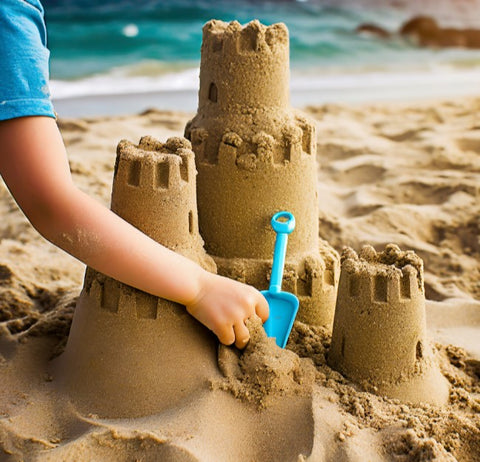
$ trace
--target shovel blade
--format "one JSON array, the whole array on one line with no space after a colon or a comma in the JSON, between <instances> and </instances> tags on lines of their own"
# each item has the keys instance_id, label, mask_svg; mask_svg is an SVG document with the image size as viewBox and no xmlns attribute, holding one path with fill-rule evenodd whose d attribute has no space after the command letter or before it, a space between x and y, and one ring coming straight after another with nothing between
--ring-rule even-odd
<instances>
[{"instance_id":1,"label":"shovel blade","mask_svg":"<svg viewBox=\"0 0 480 462\"><path fill-rule=\"evenodd\" d=\"M284 348L287 342L289 336L296 316L298 311L299 303L298 298L293 294L286 292L271 292L267 290L261 292L264 296L269 304L270 314L268 320L264 323L264 328L268 336L276 338L276 343L279 347Z\"/></svg>"}]
</instances>

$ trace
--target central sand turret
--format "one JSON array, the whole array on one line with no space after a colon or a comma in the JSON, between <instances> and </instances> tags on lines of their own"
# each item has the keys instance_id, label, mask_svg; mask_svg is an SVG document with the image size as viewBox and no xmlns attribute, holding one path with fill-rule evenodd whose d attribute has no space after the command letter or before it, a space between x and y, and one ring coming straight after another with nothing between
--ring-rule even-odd
<instances>
[{"instance_id":1,"label":"central sand turret","mask_svg":"<svg viewBox=\"0 0 480 462\"><path fill-rule=\"evenodd\" d=\"M309 120L289 107L289 69L288 30L282 23L266 27L255 20L244 27L236 22L209 21L204 28L201 63L198 114L187 126L185 134L192 142L199 173L197 183L200 230L208 252L215 258L219 273L253 285L260 289L267 289L275 236L269 224L272 215L281 210L287 210L295 214L297 226L289 241L283 289L296 293L300 300L299 319L316 325L328 325L332 322L339 271L337 254L327 243L319 240L315 125Z\"/></svg>"}]
</instances>

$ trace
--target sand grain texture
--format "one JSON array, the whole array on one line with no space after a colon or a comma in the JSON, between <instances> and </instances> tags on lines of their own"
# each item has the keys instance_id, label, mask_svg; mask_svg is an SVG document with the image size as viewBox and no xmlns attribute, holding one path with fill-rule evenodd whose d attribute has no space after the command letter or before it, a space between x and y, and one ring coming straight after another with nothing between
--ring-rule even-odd
<instances>
[{"instance_id":1,"label":"sand grain texture","mask_svg":"<svg viewBox=\"0 0 480 462\"><path fill-rule=\"evenodd\" d=\"M307 109L317 126L317 140L320 235L340 252L345 244L358 251L367 243L380 250L392 242L424 259L427 335L433 340L442 372L450 384L449 404L441 406L404 404L363 391L326 364L332 336L325 328L296 323L287 351L277 352L264 338L255 339L243 355L233 349L220 354L220 364L227 376L215 378L207 389L190 402L148 417L110 420L79 412L66 400L51 369L50 358L62 350L82 281L84 267L39 237L17 209L4 186L0 190L0 207L2 214L0 252L0 461L75 461L120 461L139 460L204 461L299 460L322 461L475 461L480 459L480 244L479 240L480 136L480 99L415 104L348 107L330 105ZM153 110L138 116L60 121L76 184L108 206L115 158L114 146L122 138L137 140L147 133L161 140L180 135L191 115Z\"/></svg>"}]
</instances>

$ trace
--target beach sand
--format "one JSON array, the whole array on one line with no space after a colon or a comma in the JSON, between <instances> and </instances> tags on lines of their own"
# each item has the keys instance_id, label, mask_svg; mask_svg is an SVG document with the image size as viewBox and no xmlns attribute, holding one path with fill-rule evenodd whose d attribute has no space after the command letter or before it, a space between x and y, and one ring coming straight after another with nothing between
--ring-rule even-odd
<instances>
[{"instance_id":1,"label":"beach sand","mask_svg":"<svg viewBox=\"0 0 480 462\"><path fill-rule=\"evenodd\" d=\"M442 372L450 384L449 403L444 405L407 404L368 393L326 365L332 332L296 322L287 350L279 350L265 335L257 320L251 323L252 339L244 353L222 345L218 350L218 370L207 388L157 415L128 419L107 419L77 410L61 390L51 360L63 351L76 302L82 286L85 267L41 238L23 217L3 183L0 190L0 209L4 218L0 224L0 461L130 461L134 460L169 461L373 461L480 460L480 99L460 99L453 101L349 106L329 105L305 109L316 122L317 142L320 236L340 252L345 245L358 251L368 243L379 251L392 242L404 250L412 250L423 259L427 331ZM192 114L152 110L139 115L121 117L59 120L76 185L109 207L116 143L125 138L135 142L145 134L162 140L181 135Z\"/></svg>"}]
</instances>

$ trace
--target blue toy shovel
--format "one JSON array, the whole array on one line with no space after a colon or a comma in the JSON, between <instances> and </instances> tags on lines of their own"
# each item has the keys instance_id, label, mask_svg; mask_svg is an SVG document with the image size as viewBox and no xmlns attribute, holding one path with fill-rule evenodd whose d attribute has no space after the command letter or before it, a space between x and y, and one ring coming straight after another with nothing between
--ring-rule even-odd
<instances>
[{"instance_id":1,"label":"blue toy shovel","mask_svg":"<svg viewBox=\"0 0 480 462\"><path fill-rule=\"evenodd\" d=\"M299 301L297 297L290 293L281 291L282 282L288 236L295 228L295 217L289 212L283 211L277 213L272 217L271 222L273 230L277 233L273 257L273 264L269 289L261 292L264 296L269 304L270 314L268 319L264 325L264 329L269 337L275 337L278 346L284 348L286 344L292 328L299 306Z\"/></svg>"}]
</instances>

